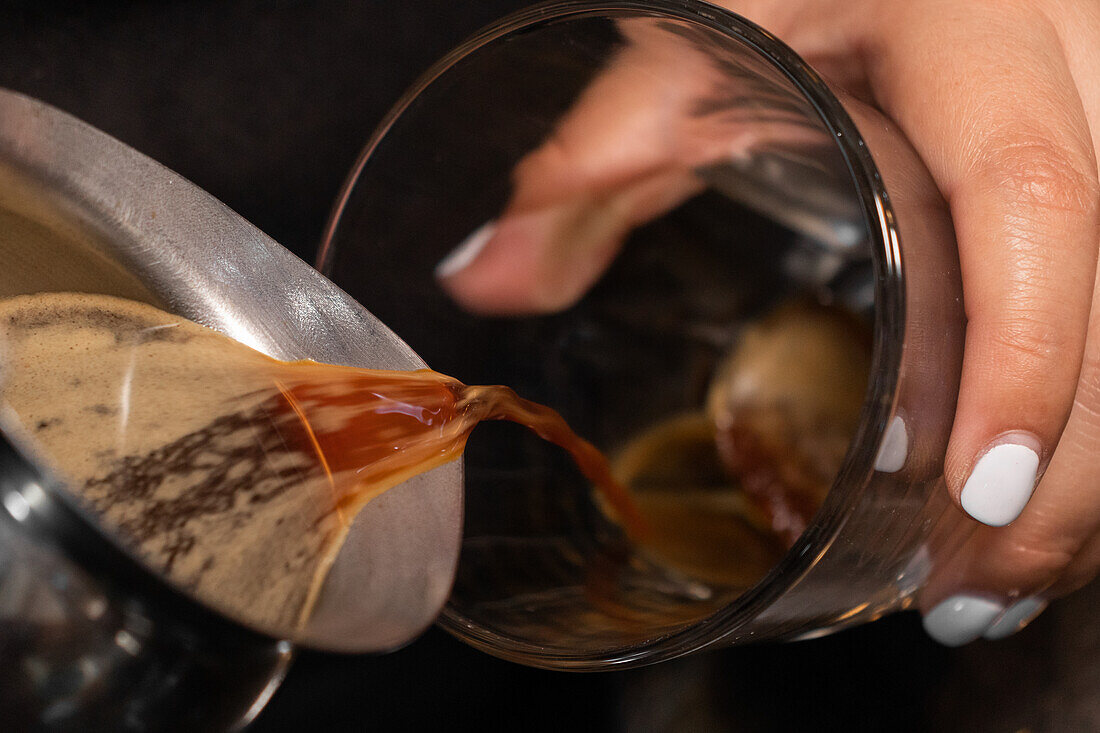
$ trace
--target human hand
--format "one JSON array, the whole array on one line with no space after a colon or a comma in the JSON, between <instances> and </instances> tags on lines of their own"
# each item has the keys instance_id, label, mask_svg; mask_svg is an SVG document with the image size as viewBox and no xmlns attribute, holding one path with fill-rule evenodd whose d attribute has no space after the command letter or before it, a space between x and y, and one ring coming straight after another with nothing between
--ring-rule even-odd
<instances>
[{"instance_id":1,"label":"human hand","mask_svg":"<svg viewBox=\"0 0 1100 733\"><path fill-rule=\"evenodd\" d=\"M1082 0L913 0L905 4L881 0L730 0L722 4L779 35L823 75L849 108L874 107L896 122L922 159L949 204L958 240L968 321L960 397L944 470L950 495L967 513L987 525L974 532L948 564L936 568L920 597L928 633L950 645L1012 632L1042 609L1045 602L1086 584L1100 567L1100 300L1095 275L1100 235L1100 189L1096 160L1100 142L1100 5ZM584 94L550 141L517 168L514 196L495 228L483 229L439 269L441 281L454 298L472 310L497 313L542 312L568 307L600 276L630 229L671 209L700 189L692 169L729 150L727 133L675 129L706 77L704 68L675 39L626 29L630 44Z\"/></svg>"}]
</instances>

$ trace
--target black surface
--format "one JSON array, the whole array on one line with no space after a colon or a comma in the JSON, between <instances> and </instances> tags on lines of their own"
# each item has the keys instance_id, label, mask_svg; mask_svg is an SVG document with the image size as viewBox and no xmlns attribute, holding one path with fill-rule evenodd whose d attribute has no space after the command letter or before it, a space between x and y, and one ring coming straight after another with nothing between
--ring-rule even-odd
<instances>
[{"instance_id":1,"label":"black surface","mask_svg":"<svg viewBox=\"0 0 1100 733\"><path fill-rule=\"evenodd\" d=\"M374 124L422 69L472 31L521 2L435 0L330 2L185 2L94 4L25 3L0 9L0 84L45 100L88 121L174 169L218 197L288 247L310 260L339 185ZM946 651L923 638L915 615L897 617L827 639L784 646L762 646L717 652L624 674L576 675L529 670L487 657L434 630L404 650L382 657L336 657L304 652L253 731L490 729L494 730L767 731L794 730L1083 730L1100 692L1094 589L1009 642Z\"/></svg>"}]
</instances>

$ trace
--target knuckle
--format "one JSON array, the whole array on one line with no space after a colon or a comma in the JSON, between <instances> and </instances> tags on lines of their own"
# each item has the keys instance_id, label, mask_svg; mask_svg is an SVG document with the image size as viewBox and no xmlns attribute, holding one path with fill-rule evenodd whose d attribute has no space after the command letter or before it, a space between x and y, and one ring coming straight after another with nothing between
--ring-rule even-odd
<instances>
[{"instance_id":1,"label":"knuckle","mask_svg":"<svg viewBox=\"0 0 1100 733\"><path fill-rule=\"evenodd\" d=\"M1075 152L1070 147L1057 141L1054 136L1008 130L990 136L985 143L984 165L991 185L1002 191L1013 202L1027 209L1085 216L1095 220L1100 212L1100 186L1092 156L1083 149Z\"/></svg>"},{"instance_id":2,"label":"knuckle","mask_svg":"<svg viewBox=\"0 0 1100 733\"><path fill-rule=\"evenodd\" d=\"M1015 369L1026 371L1022 376L1039 377L1049 373L1049 360L1056 355L1066 353L1077 346L1078 338L1073 332L1061 327L1057 319L1045 318L1037 308L1020 308L994 327L992 338L995 346L1014 357Z\"/></svg>"},{"instance_id":3,"label":"knuckle","mask_svg":"<svg viewBox=\"0 0 1100 733\"><path fill-rule=\"evenodd\" d=\"M1052 273L1059 270L1054 264L1043 264L1052 253L1048 250L1033 257L1017 257L1009 281L1002 286L1006 291L998 300L988 299L970 310L968 328L973 328L991 355L995 355L997 372L1005 379L1017 378L1034 380L1043 384L1071 380L1075 383L1084 366L1088 328L1084 325L1088 303L1075 302L1079 289L1066 282L1057 283ZM1100 370L1100 349L1093 349L1097 364ZM1067 392L1066 401L1073 392Z\"/></svg>"}]
</instances>

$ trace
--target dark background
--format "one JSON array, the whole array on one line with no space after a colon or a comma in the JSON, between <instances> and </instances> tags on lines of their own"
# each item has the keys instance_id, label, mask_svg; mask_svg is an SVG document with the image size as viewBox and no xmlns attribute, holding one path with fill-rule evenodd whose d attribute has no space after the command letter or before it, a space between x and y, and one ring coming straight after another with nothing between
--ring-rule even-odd
<instances>
[{"instance_id":1,"label":"dark background","mask_svg":"<svg viewBox=\"0 0 1100 733\"><path fill-rule=\"evenodd\" d=\"M525 3L505 0L427 0L347 2L255 2L65 3L0 4L0 85L41 98L112 134L197 183L307 260L312 260L330 206L360 147L391 103L431 62L480 26ZM708 653L634 672L576 675L527 669L480 654L434 629L404 650L381 657L344 657L304 652L252 731L433 730L437 729L651 731L915 730L1063 731L1100 730L1100 589L1095 585L1051 610L1031 627L1010 641L947 651L924 638L915 614L901 615L826 639L789 645L765 645Z\"/></svg>"}]
</instances>

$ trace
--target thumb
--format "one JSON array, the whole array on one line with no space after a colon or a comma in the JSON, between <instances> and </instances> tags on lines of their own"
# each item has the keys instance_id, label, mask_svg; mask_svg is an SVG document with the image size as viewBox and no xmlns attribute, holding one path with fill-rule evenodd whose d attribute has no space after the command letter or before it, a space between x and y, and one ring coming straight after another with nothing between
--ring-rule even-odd
<instances>
[{"instance_id":1,"label":"thumb","mask_svg":"<svg viewBox=\"0 0 1100 733\"><path fill-rule=\"evenodd\" d=\"M498 221L479 228L439 264L435 273L444 289L464 307L478 313L509 314L548 312L564 309L578 300L605 270L632 229L671 210L703 188L692 172L694 156L678 149L683 135L679 127L690 117L691 107L709 77L702 58L674 35L650 29L645 33L633 32L631 40L581 95L547 142L524 158L514 171L513 196Z\"/></svg>"},{"instance_id":2,"label":"thumb","mask_svg":"<svg viewBox=\"0 0 1100 733\"><path fill-rule=\"evenodd\" d=\"M483 225L437 265L436 275L450 296L469 311L486 314L515 314L557 312L574 304L596 282L618 252L624 239L635 226L662 215L696 192L701 184L687 171L660 172L602 195L582 194L560 203L526 212L508 210L498 222Z\"/></svg>"}]
</instances>

